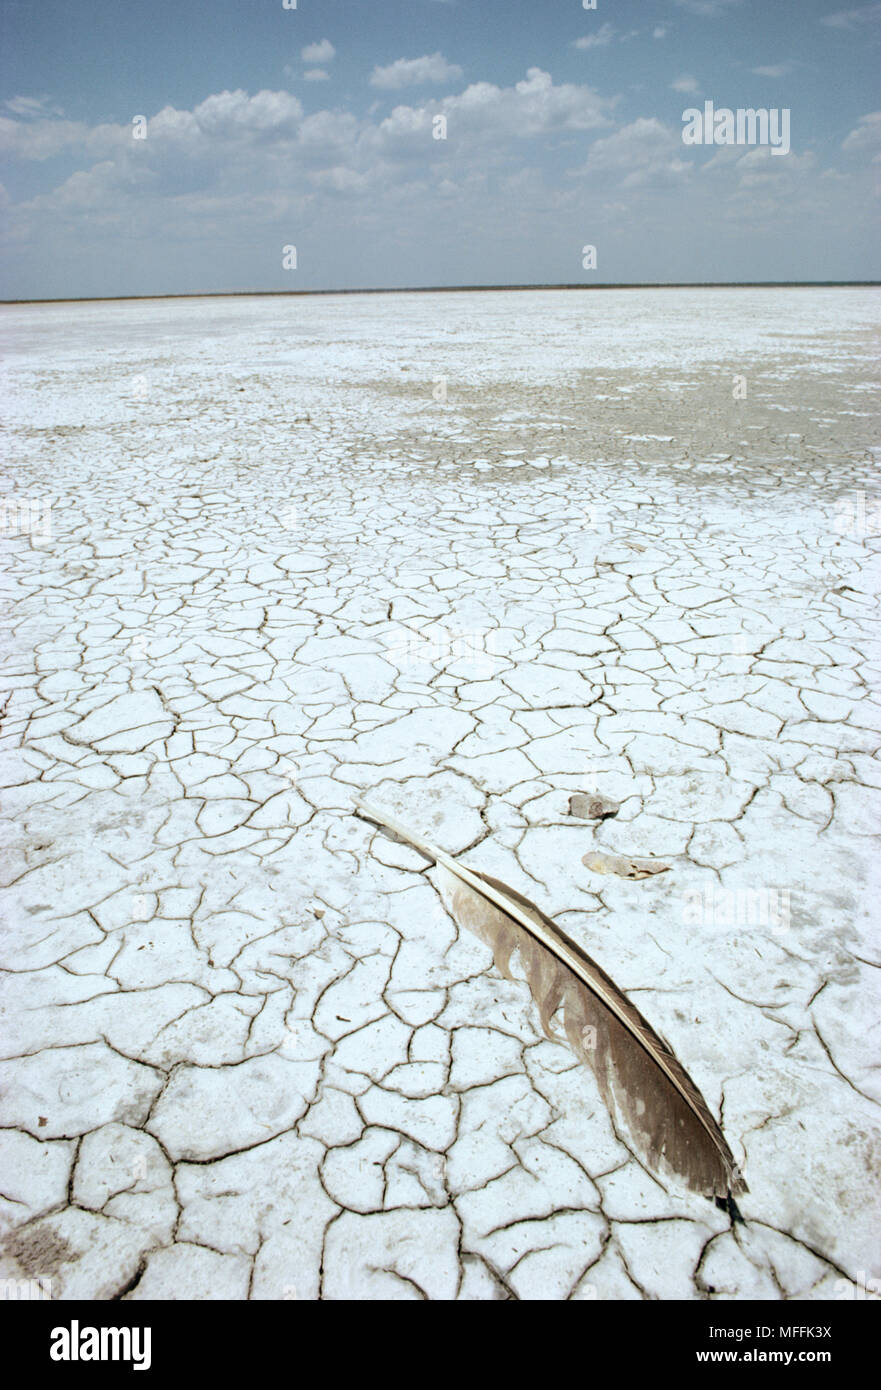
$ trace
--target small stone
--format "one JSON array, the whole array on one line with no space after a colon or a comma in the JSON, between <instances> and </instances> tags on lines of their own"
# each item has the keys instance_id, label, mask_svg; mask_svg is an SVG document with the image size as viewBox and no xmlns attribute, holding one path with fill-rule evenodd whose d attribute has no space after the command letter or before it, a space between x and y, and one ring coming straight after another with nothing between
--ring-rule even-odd
<instances>
[{"instance_id":1,"label":"small stone","mask_svg":"<svg viewBox=\"0 0 881 1390\"><path fill-rule=\"evenodd\" d=\"M606 797L584 793L577 793L572 795L569 802L569 815L585 819L601 820L616 816L620 808L620 803Z\"/></svg>"},{"instance_id":2,"label":"small stone","mask_svg":"<svg viewBox=\"0 0 881 1390\"><path fill-rule=\"evenodd\" d=\"M658 860L592 852L583 856L582 861L588 869L601 874L612 874L631 879L642 879L652 875L668 871L671 866Z\"/></svg>"}]
</instances>

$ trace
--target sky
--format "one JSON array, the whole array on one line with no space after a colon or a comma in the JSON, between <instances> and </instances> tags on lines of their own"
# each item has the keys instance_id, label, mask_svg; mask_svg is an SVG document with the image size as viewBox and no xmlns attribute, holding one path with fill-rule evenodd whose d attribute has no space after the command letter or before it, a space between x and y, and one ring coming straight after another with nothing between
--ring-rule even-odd
<instances>
[{"instance_id":1,"label":"sky","mask_svg":"<svg viewBox=\"0 0 881 1390\"><path fill-rule=\"evenodd\" d=\"M833 0L594 0L389 0L295 0L209 0L1 0L0 17L0 297L7 299L449 285L881 279L879 196L881 189L881 1L839 8ZM763 144L686 144L684 111L724 108L789 111L789 152Z\"/></svg>"}]
</instances>

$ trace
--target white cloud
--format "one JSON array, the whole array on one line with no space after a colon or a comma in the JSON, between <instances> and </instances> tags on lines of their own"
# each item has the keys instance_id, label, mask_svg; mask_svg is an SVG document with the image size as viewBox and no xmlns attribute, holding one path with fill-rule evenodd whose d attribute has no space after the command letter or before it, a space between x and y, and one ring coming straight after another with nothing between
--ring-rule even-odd
<instances>
[{"instance_id":1,"label":"white cloud","mask_svg":"<svg viewBox=\"0 0 881 1390\"><path fill-rule=\"evenodd\" d=\"M418 104L397 106L383 119L328 108L305 116L301 102L287 91L217 92L188 111L167 106L148 119L145 139L135 141L131 123L90 127L82 123L47 119L29 121L0 117L0 147L18 159L41 160L64 151L81 164L58 186L14 207L16 237L32 233L31 217L42 227L58 216L66 227L88 207L100 227L122 226L135 215L139 226L173 227L190 240L224 208L246 220L249 206L263 219L300 209L317 197L356 197L369 188L382 206L427 193L445 179L470 190L522 166L522 140L558 137L610 126L614 100L600 98L588 85L554 84L549 74L533 67L522 81L509 88L480 82L455 95ZM432 140L432 118L441 113L449 118L450 144Z\"/></svg>"},{"instance_id":2,"label":"white cloud","mask_svg":"<svg viewBox=\"0 0 881 1390\"><path fill-rule=\"evenodd\" d=\"M327 39L322 39L321 41L307 45L301 50L301 56L304 62L310 64L321 64L329 62L334 58L336 51L332 43Z\"/></svg>"},{"instance_id":3,"label":"white cloud","mask_svg":"<svg viewBox=\"0 0 881 1390\"><path fill-rule=\"evenodd\" d=\"M739 4L742 0L675 0L676 4L695 14L712 17L718 16L731 6Z\"/></svg>"},{"instance_id":4,"label":"white cloud","mask_svg":"<svg viewBox=\"0 0 881 1390\"><path fill-rule=\"evenodd\" d=\"M409 85L441 84L462 78L463 71L460 66L449 63L439 51L435 53L412 59L399 59L386 67L375 66L369 80L372 86L385 89L399 89Z\"/></svg>"},{"instance_id":5,"label":"white cloud","mask_svg":"<svg viewBox=\"0 0 881 1390\"><path fill-rule=\"evenodd\" d=\"M792 65L789 63L782 64L753 67L750 71L756 75L768 78L779 78L788 74L791 70Z\"/></svg>"},{"instance_id":6,"label":"white cloud","mask_svg":"<svg viewBox=\"0 0 881 1390\"><path fill-rule=\"evenodd\" d=\"M5 101L4 106L13 113L26 119L53 116L59 116L63 113L60 108L50 105L49 96L44 96L37 98L22 96L15 96Z\"/></svg>"},{"instance_id":7,"label":"white cloud","mask_svg":"<svg viewBox=\"0 0 881 1390\"><path fill-rule=\"evenodd\" d=\"M100 126L89 128L85 123L45 118L25 121L0 116L0 152L12 158L42 161L68 150L79 148L95 154L115 143L120 144L131 137L131 128L119 126Z\"/></svg>"},{"instance_id":8,"label":"white cloud","mask_svg":"<svg viewBox=\"0 0 881 1390\"><path fill-rule=\"evenodd\" d=\"M871 152L878 151L875 155L875 161L881 160L881 111L876 111L861 117L858 126L848 134L842 145L844 150L863 150Z\"/></svg>"},{"instance_id":9,"label":"white cloud","mask_svg":"<svg viewBox=\"0 0 881 1390\"><path fill-rule=\"evenodd\" d=\"M873 3L860 7L831 13L822 17L820 22L826 26L841 29L855 29L865 24L881 20L881 3Z\"/></svg>"},{"instance_id":10,"label":"white cloud","mask_svg":"<svg viewBox=\"0 0 881 1390\"><path fill-rule=\"evenodd\" d=\"M741 185L748 188L771 187L789 187L799 181L804 175L814 173L816 165L816 156L809 151L800 156L791 153L784 158L775 158L770 146L757 146L750 149L736 161L735 170L740 176Z\"/></svg>"},{"instance_id":11,"label":"white cloud","mask_svg":"<svg viewBox=\"0 0 881 1390\"><path fill-rule=\"evenodd\" d=\"M303 108L299 100L288 92L263 90L250 97L242 89L232 92L227 91L211 96L194 108L192 117L201 133L208 135L238 136L258 132L291 132L302 118ZM172 108L166 108L156 119L157 123ZM148 123L148 138L153 132L153 121ZM186 119L190 113L177 113Z\"/></svg>"},{"instance_id":12,"label":"white cloud","mask_svg":"<svg viewBox=\"0 0 881 1390\"><path fill-rule=\"evenodd\" d=\"M653 31L653 38L657 40L662 39L666 37L667 29L665 25L657 25Z\"/></svg>"},{"instance_id":13,"label":"white cloud","mask_svg":"<svg viewBox=\"0 0 881 1390\"><path fill-rule=\"evenodd\" d=\"M559 83L535 66L515 85L474 82L463 90L399 103L390 112L385 100L365 116L328 108L306 115L298 98L287 91L217 92L187 111L167 106L148 119L146 140L133 141L131 123L97 126L50 118L0 118L0 138L15 155L33 160L67 150L69 177L10 209L14 244L35 246L43 258L60 237L80 255L81 268L95 263L94 245L119 246L134 224L143 243L156 249L155 279L139 287L149 291L185 264L198 283L198 267L210 263L219 283L267 283L287 242L313 246L345 263L341 228L365 229L365 245L388 246L403 241L453 246L465 225L492 264L491 238L522 216L524 247L531 246L540 229L580 226L586 215L611 207L616 228L648 229L652 216L681 217L683 227L729 197L733 217L756 196L771 217L790 214L788 196L829 207L822 173L808 157L769 160L767 152L743 160L744 150L719 148L715 168L684 151L679 124L646 117L615 128L616 103L585 84ZM844 142L849 151L875 151L881 113L871 113ZM863 206L869 169L845 175L855 191L847 212ZM245 249L235 261L213 260L216 246L235 243ZM448 117L448 141L432 140L432 120L439 113ZM398 261L380 261L377 283L398 273ZM846 222L836 190L836 217ZM480 266L470 275L492 274Z\"/></svg>"},{"instance_id":14,"label":"white cloud","mask_svg":"<svg viewBox=\"0 0 881 1390\"><path fill-rule=\"evenodd\" d=\"M615 27L608 22L601 25L595 34L574 40L574 47L581 50L605 46L611 43L615 35Z\"/></svg>"},{"instance_id":15,"label":"white cloud","mask_svg":"<svg viewBox=\"0 0 881 1390\"><path fill-rule=\"evenodd\" d=\"M581 172L591 174L602 172L614 178L621 188L634 188L648 184L677 184L691 175L694 167L683 155L680 132L665 125L656 118L639 118L610 135L595 140Z\"/></svg>"},{"instance_id":16,"label":"white cloud","mask_svg":"<svg viewBox=\"0 0 881 1390\"><path fill-rule=\"evenodd\" d=\"M473 132L527 137L567 130L587 130L609 124L609 114L616 100L601 98L587 85L563 84L555 85L549 73L537 67L530 67L526 77L512 88L500 88L488 83L473 84L458 95L443 99L438 109L449 116L449 131L463 127Z\"/></svg>"},{"instance_id":17,"label":"white cloud","mask_svg":"<svg viewBox=\"0 0 881 1390\"><path fill-rule=\"evenodd\" d=\"M300 149L311 158L325 158L330 163L343 163L350 159L365 128L351 113L337 110L323 110L311 114L302 121L297 134L297 142Z\"/></svg>"},{"instance_id":18,"label":"white cloud","mask_svg":"<svg viewBox=\"0 0 881 1390\"><path fill-rule=\"evenodd\" d=\"M146 139L134 141L132 123L104 124L90 127L84 123L50 119L21 122L0 116L0 151L13 158L40 161L66 151L76 151L93 158L130 158L133 152L139 155L138 164L148 164L157 152L183 152L191 159L227 142L234 145L291 139L296 134L304 112L299 100L289 92L263 90L250 97L241 89L213 94L191 111L165 107L147 121Z\"/></svg>"},{"instance_id":19,"label":"white cloud","mask_svg":"<svg viewBox=\"0 0 881 1390\"><path fill-rule=\"evenodd\" d=\"M330 168L310 172L310 180L315 187L337 193L361 193L367 190L370 184L369 178L365 175L342 165L338 165Z\"/></svg>"},{"instance_id":20,"label":"white cloud","mask_svg":"<svg viewBox=\"0 0 881 1390\"><path fill-rule=\"evenodd\" d=\"M699 85L696 79L692 76L686 74L679 77L670 84L672 90L686 94L693 94L699 92Z\"/></svg>"},{"instance_id":21,"label":"white cloud","mask_svg":"<svg viewBox=\"0 0 881 1390\"><path fill-rule=\"evenodd\" d=\"M303 75L305 80L310 81L320 81L329 80L329 73L325 70L320 68L306 69Z\"/></svg>"}]
</instances>

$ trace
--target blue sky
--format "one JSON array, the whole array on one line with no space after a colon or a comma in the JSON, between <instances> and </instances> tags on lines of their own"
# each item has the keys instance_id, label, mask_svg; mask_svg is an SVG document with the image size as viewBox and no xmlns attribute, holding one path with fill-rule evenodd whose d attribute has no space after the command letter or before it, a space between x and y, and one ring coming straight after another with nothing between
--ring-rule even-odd
<instances>
[{"instance_id":1,"label":"blue sky","mask_svg":"<svg viewBox=\"0 0 881 1390\"><path fill-rule=\"evenodd\" d=\"M595 10L571 0L305 0L288 10L280 0L76 0L4 0L2 20L0 293L6 298L445 284L879 278L878 196L881 167L881 2L841 7L828 0L597 0ZM791 151L775 158L767 147L684 146L682 112L710 100L718 107L785 107L791 110ZM597 269L583 267L582 247L596 246ZM135 139L135 116L145 116L145 139Z\"/></svg>"}]
</instances>

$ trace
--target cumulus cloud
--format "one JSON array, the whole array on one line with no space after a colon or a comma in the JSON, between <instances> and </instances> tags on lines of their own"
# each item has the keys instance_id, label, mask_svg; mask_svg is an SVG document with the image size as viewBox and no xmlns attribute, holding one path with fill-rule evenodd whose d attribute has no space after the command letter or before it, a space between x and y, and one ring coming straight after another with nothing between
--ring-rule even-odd
<instances>
[{"instance_id":1,"label":"cumulus cloud","mask_svg":"<svg viewBox=\"0 0 881 1390\"><path fill-rule=\"evenodd\" d=\"M466 89L460 96L447 99L443 105L455 114L475 115L511 133L526 136L550 132L555 129L567 130L586 130L610 124L609 114L616 100L602 98L588 86L564 83L555 86L549 73L537 67L530 67L525 78L512 88L502 89L486 83L475 84Z\"/></svg>"},{"instance_id":2,"label":"cumulus cloud","mask_svg":"<svg viewBox=\"0 0 881 1390\"><path fill-rule=\"evenodd\" d=\"M784 158L774 158L770 146L755 146L739 157L735 164L735 169L744 188L757 188L767 185L779 187L790 186L800 181L802 175L814 173L816 167L816 156L809 151L800 156L791 153Z\"/></svg>"},{"instance_id":3,"label":"cumulus cloud","mask_svg":"<svg viewBox=\"0 0 881 1390\"><path fill-rule=\"evenodd\" d=\"M589 174L602 173L612 178L623 188L634 188L653 183L663 185L680 182L690 176L693 166L683 155L680 131L672 129L656 118L639 118L610 135L595 140L581 172Z\"/></svg>"},{"instance_id":4,"label":"cumulus cloud","mask_svg":"<svg viewBox=\"0 0 881 1390\"><path fill-rule=\"evenodd\" d=\"M791 63L784 63L783 64L760 66L752 68L751 72L756 75L768 78L780 78L788 74L791 70Z\"/></svg>"},{"instance_id":5,"label":"cumulus cloud","mask_svg":"<svg viewBox=\"0 0 881 1390\"><path fill-rule=\"evenodd\" d=\"M244 90L238 89L234 92L226 91L210 96L188 113L166 108L156 117L156 129L161 129L163 121L179 124L181 128L194 128L206 136L246 137L255 133L289 132L295 129L303 114L303 107L299 100L289 92L262 90L250 98ZM154 121L148 123L148 135L154 132Z\"/></svg>"},{"instance_id":6,"label":"cumulus cloud","mask_svg":"<svg viewBox=\"0 0 881 1390\"><path fill-rule=\"evenodd\" d=\"M440 84L460 79L464 73L459 65L449 63L439 51L435 53L412 59L399 59L390 65L374 67L369 81L372 86L384 89L398 89L412 85Z\"/></svg>"},{"instance_id":7,"label":"cumulus cloud","mask_svg":"<svg viewBox=\"0 0 881 1390\"><path fill-rule=\"evenodd\" d=\"M238 144L289 137L295 133L304 113L301 102L289 92L263 90L252 96L240 89L213 94L190 111L167 106L146 121L146 139L134 141L132 123L102 124L91 127L82 122L48 119L23 122L0 116L0 151L11 158L42 161L64 152L79 152L89 157L128 156L134 150L150 158L156 150L184 150L193 155L224 143Z\"/></svg>"},{"instance_id":8,"label":"cumulus cloud","mask_svg":"<svg viewBox=\"0 0 881 1390\"><path fill-rule=\"evenodd\" d=\"M299 99L288 91L222 91L187 109L166 106L147 120L147 139L134 140L131 122L96 126L28 113L0 117L0 143L17 158L40 161L60 152L70 157L63 182L51 174L52 187L10 208L12 236L19 244L46 247L61 235L92 264L96 237L119 249L135 224L143 243L191 246L195 265L215 265L213 248L224 243L240 246L240 276L219 263L218 282L267 283L286 243L310 239L314 251L334 243L334 255L344 257L334 240L344 227L360 226L384 246L421 236L434 246L443 217L464 218L479 242L520 215L533 219L540 242L549 224L582 223L586 209L625 208L608 216L618 219L673 192L685 220L699 196L741 198L744 184L755 190L765 208L785 207L792 188L823 205L822 173L807 159L768 160L767 151L737 165L745 151L719 147L713 161L697 159L682 146L681 129L647 116L620 126L615 119L618 99L602 97L586 83L558 83L540 67L509 87L481 81L446 95L433 94L389 107L383 101L361 116L337 107L306 114ZM869 162L881 127L881 113L871 113L847 137L844 148ZM433 140L431 124L440 113L447 118L448 139ZM854 189L864 190L864 171L848 160ZM458 219L442 233L452 245L464 224ZM169 270L158 249L155 287Z\"/></svg>"},{"instance_id":9,"label":"cumulus cloud","mask_svg":"<svg viewBox=\"0 0 881 1390\"><path fill-rule=\"evenodd\" d=\"M89 127L85 123L47 118L20 120L0 116L0 153L12 158L41 161L71 150L82 149L95 155L131 137L131 127L104 125Z\"/></svg>"},{"instance_id":10,"label":"cumulus cloud","mask_svg":"<svg viewBox=\"0 0 881 1390\"><path fill-rule=\"evenodd\" d=\"M699 85L696 79L692 76L686 74L681 76L673 81L670 85L673 90L685 94L693 94L699 92Z\"/></svg>"},{"instance_id":11,"label":"cumulus cloud","mask_svg":"<svg viewBox=\"0 0 881 1390\"><path fill-rule=\"evenodd\" d=\"M322 64L331 61L336 53L335 47L327 38L305 46L301 51L301 57L306 64Z\"/></svg>"},{"instance_id":12,"label":"cumulus cloud","mask_svg":"<svg viewBox=\"0 0 881 1390\"><path fill-rule=\"evenodd\" d=\"M310 81L320 81L329 80L329 73L324 69L317 68L306 70L303 75L305 80Z\"/></svg>"},{"instance_id":13,"label":"cumulus cloud","mask_svg":"<svg viewBox=\"0 0 881 1390\"><path fill-rule=\"evenodd\" d=\"M146 139L135 140L130 122L95 126L60 119L0 117L0 149L13 158L40 161L62 153L102 166L93 185L106 187L115 161L122 185L134 194L142 187L157 193L232 181L234 172L254 187L260 179L296 181L299 173L310 179L323 167L326 175L320 182L337 190L363 188L366 180L391 178L395 171L442 162L463 135L471 142L477 162L489 160L493 169L518 158L511 142L569 132L584 132L609 126L615 101L600 97L588 85L557 84L540 68L530 68L525 78L510 88L479 82L445 98L396 107L383 119L326 109L305 116L301 101L290 92L262 90L251 96L243 90L216 92L190 110L167 106L146 120ZM81 194L95 168L74 171L60 198L66 205ZM432 141L432 121L439 113L447 116L450 143Z\"/></svg>"}]
</instances>

